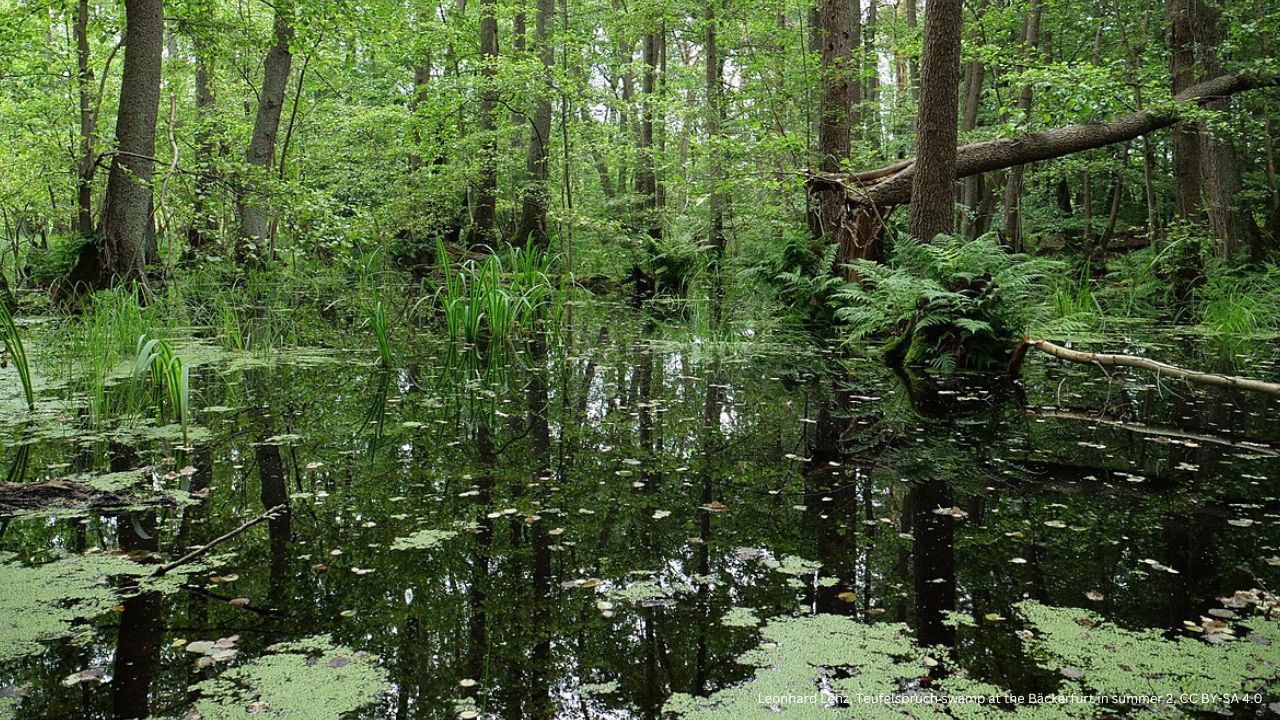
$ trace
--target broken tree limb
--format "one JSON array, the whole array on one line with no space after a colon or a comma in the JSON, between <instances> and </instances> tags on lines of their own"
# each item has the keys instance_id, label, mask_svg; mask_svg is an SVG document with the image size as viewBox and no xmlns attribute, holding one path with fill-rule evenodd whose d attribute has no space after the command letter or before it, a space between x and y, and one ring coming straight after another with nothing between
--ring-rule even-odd
<instances>
[{"instance_id":1,"label":"broken tree limb","mask_svg":"<svg viewBox=\"0 0 1280 720\"><path fill-rule=\"evenodd\" d=\"M1147 370L1165 376L1197 384L1246 390L1280 397L1280 384L1240 377L1207 373L1186 369L1145 358L1113 353L1095 353L1073 350L1041 339L1025 338L1015 352L1010 364L1010 374L1016 378L1019 374L1022 363L1028 350L1034 348L1064 360L1107 367L1129 367Z\"/></svg>"},{"instance_id":2,"label":"broken tree limb","mask_svg":"<svg viewBox=\"0 0 1280 720\"><path fill-rule=\"evenodd\" d=\"M1059 157L1130 140L1177 123L1182 117L1188 104L1204 105L1234 94L1258 88L1280 86L1280 73L1260 74L1227 74L1192 86L1175 96L1168 106L1139 111L1105 123L1077 124L1011 138L1002 138L958 147L955 174L957 179L977 174ZM914 159L906 159L882 168L856 173L835 173L813 176L816 181L843 185L852 204L885 208L910 203L912 182L915 169Z\"/></svg>"},{"instance_id":3,"label":"broken tree limb","mask_svg":"<svg viewBox=\"0 0 1280 720\"><path fill-rule=\"evenodd\" d=\"M217 545L234 538L245 532L254 526L266 520L274 519L277 513L287 511L288 507L283 503L272 508L237 528L214 539L177 559L158 568L152 573L152 577L159 577L180 566L202 557Z\"/></svg>"}]
</instances>

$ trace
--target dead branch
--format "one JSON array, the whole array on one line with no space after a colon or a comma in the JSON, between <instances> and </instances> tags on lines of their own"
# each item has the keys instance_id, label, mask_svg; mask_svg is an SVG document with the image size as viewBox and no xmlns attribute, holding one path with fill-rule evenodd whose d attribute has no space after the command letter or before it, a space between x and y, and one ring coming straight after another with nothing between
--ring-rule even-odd
<instances>
[{"instance_id":1,"label":"dead branch","mask_svg":"<svg viewBox=\"0 0 1280 720\"><path fill-rule=\"evenodd\" d=\"M1010 365L1010 374L1016 378L1019 374L1022 362L1028 349L1034 348L1064 360L1107 367L1129 367L1147 370L1165 376L1197 384L1246 390L1280 397L1280 384L1240 377L1214 374L1191 370L1144 358L1121 354L1083 352L1063 347L1041 339L1025 338L1014 355Z\"/></svg>"},{"instance_id":2,"label":"dead branch","mask_svg":"<svg viewBox=\"0 0 1280 720\"><path fill-rule=\"evenodd\" d=\"M1118 419L1113 417L1086 412L1049 407L1024 407L1023 411L1027 416L1072 420L1113 427L1134 433L1178 440L1217 445L1273 457L1280 456L1280 450L1268 445L1247 440L1187 430L1179 428Z\"/></svg>"}]
</instances>

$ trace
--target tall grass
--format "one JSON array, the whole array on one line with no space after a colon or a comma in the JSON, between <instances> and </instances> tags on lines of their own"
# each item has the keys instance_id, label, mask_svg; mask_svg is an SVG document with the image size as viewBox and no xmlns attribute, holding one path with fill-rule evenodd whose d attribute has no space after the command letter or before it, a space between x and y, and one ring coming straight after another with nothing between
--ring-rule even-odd
<instances>
[{"instance_id":1,"label":"tall grass","mask_svg":"<svg viewBox=\"0 0 1280 720\"><path fill-rule=\"evenodd\" d=\"M1280 332L1280 267L1268 266L1259 271L1244 271L1219 262L1207 268L1205 281L1195 292L1195 311L1201 328L1215 334L1239 337L1267 333Z\"/></svg>"},{"instance_id":2,"label":"tall grass","mask_svg":"<svg viewBox=\"0 0 1280 720\"><path fill-rule=\"evenodd\" d=\"M29 363L19 330L16 325L9 310L4 302L0 302L0 332L6 352L4 363L12 360L20 380L29 411L34 411L34 390L31 377Z\"/></svg>"},{"instance_id":3,"label":"tall grass","mask_svg":"<svg viewBox=\"0 0 1280 720\"><path fill-rule=\"evenodd\" d=\"M383 301L379 299L375 304L369 318L375 337L380 358L381 366L385 369L393 368L393 357L387 318Z\"/></svg>"},{"instance_id":4,"label":"tall grass","mask_svg":"<svg viewBox=\"0 0 1280 720\"><path fill-rule=\"evenodd\" d=\"M500 254L487 255L482 261L466 260L455 267L449 259L444 244L440 242L437 249L442 280L435 295L441 309L450 341L471 344L509 340L519 333L531 329L544 307L554 303L553 288L547 272L552 260L547 254L531 243L512 252L510 272L506 271Z\"/></svg>"},{"instance_id":5,"label":"tall grass","mask_svg":"<svg viewBox=\"0 0 1280 720\"><path fill-rule=\"evenodd\" d=\"M144 335L137 339L137 353L130 382L130 407L140 411L144 398L149 398L163 418L165 402L171 416L180 423L185 446L189 441L190 389L189 368L173 350L171 344L159 339L149 339Z\"/></svg>"}]
</instances>

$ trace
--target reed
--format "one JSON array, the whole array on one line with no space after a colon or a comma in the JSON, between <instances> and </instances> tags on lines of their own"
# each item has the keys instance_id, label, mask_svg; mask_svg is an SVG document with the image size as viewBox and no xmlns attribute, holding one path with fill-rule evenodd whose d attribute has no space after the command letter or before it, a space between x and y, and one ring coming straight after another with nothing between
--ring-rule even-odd
<instances>
[{"instance_id":1,"label":"reed","mask_svg":"<svg viewBox=\"0 0 1280 720\"><path fill-rule=\"evenodd\" d=\"M34 389L30 372L30 366L20 333L5 303L0 302L0 336L2 336L5 349L5 357L0 362L0 367L11 361L14 365L22 385L25 398L29 411L34 411Z\"/></svg>"}]
</instances>

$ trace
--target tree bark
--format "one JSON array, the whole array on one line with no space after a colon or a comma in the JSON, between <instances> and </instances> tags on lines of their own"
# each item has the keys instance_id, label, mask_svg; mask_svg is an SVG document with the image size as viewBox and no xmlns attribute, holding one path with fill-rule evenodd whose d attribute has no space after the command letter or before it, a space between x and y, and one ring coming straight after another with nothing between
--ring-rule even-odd
<instances>
[{"instance_id":1,"label":"tree bark","mask_svg":"<svg viewBox=\"0 0 1280 720\"><path fill-rule=\"evenodd\" d=\"M1223 257L1233 257L1241 248L1247 248L1253 261L1262 261L1261 237L1252 215L1241 207L1240 200L1243 187L1240 163L1234 144L1229 136L1217 134L1202 120L1199 125L1200 158L1209 218L1220 241L1216 254ZM1204 0L1200 6L1197 27L1196 65L1202 77L1214 77L1222 72L1221 46L1225 39L1221 11L1212 0ZM1206 104L1206 109L1224 112L1228 110L1227 100L1217 100Z\"/></svg>"},{"instance_id":2,"label":"tree bark","mask_svg":"<svg viewBox=\"0 0 1280 720\"><path fill-rule=\"evenodd\" d=\"M188 252L202 251L216 237L219 227L218 217L208 204L215 194L217 178L214 161L219 149L218 133L216 129L217 115L213 82L209 69L210 61L208 43L199 35L205 30L197 28L193 41L195 60L195 83L197 122L195 133L196 143L194 158L196 173L194 182L193 215L192 224L188 231Z\"/></svg>"},{"instance_id":3,"label":"tree bark","mask_svg":"<svg viewBox=\"0 0 1280 720\"><path fill-rule=\"evenodd\" d=\"M863 96L867 104L867 110L864 115L866 141L877 155L881 153L882 139L881 118L878 103L880 92L879 64L876 46L876 30L880 0L868 0L867 17L864 25L863 54L863 75L866 83Z\"/></svg>"},{"instance_id":4,"label":"tree bark","mask_svg":"<svg viewBox=\"0 0 1280 720\"><path fill-rule=\"evenodd\" d=\"M962 0L931 0L926 6L924 36L916 129L918 153L912 180L911 235L920 242L931 242L938 234L952 234L954 228L954 182L956 178L958 94L962 21Z\"/></svg>"},{"instance_id":5,"label":"tree bark","mask_svg":"<svg viewBox=\"0 0 1280 720\"><path fill-rule=\"evenodd\" d=\"M481 0L480 11L481 94L479 126L482 135L479 161L479 173L473 198L471 244L476 246L493 244L496 240L496 196L497 192L496 139L496 113L498 96L495 85L496 65L499 54L496 0Z\"/></svg>"},{"instance_id":6,"label":"tree bark","mask_svg":"<svg viewBox=\"0 0 1280 720\"><path fill-rule=\"evenodd\" d=\"M547 228L549 142L552 122L551 92L550 81L555 62L554 49L548 36L555 9L553 0L537 0L533 43L547 78L547 86L541 89L533 116L531 132L527 148L526 172L527 178L523 196L521 216L513 242L522 243L529 239L537 246L545 250L550 246Z\"/></svg>"},{"instance_id":7,"label":"tree bark","mask_svg":"<svg viewBox=\"0 0 1280 720\"><path fill-rule=\"evenodd\" d=\"M966 86L964 110L961 131L970 133L976 129L986 65L980 60L975 58L969 62ZM986 224L978 209L982 200L984 183L982 175L973 175L964 180L961 202L973 216L971 220L966 219L965 226L966 234L970 237L976 237L984 233Z\"/></svg>"},{"instance_id":8,"label":"tree bark","mask_svg":"<svg viewBox=\"0 0 1280 720\"><path fill-rule=\"evenodd\" d=\"M292 0L277 0L273 21L273 45L265 56L263 82L260 90L257 112L251 137L246 154L249 176L239 190L237 204L239 224L236 248L237 261L244 266L253 266L262 261L263 244L269 240L270 230L269 205L265 196L274 162L277 137L292 60L290 45L294 35L294 8Z\"/></svg>"},{"instance_id":9,"label":"tree bark","mask_svg":"<svg viewBox=\"0 0 1280 720\"><path fill-rule=\"evenodd\" d=\"M816 38L821 47L822 91L817 126L819 171L837 173L851 152L851 129L855 124L852 106L859 101L859 78L853 52L858 45L859 9L858 0L818 0ZM827 244L837 244L836 266L840 267L856 259L880 257L879 241L863 247L856 242L857 234L855 226L849 223L841 193L823 185L809 185L810 198L809 227L815 253L821 255Z\"/></svg>"},{"instance_id":10,"label":"tree bark","mask_svg":"<svg viewBox=\"0 0 1280 720\"><path fill-rule=\"evenodd\" d=\"M1023 221L1021 206L1024 187L1025 168L1019 165L1010 169L1005 190L1003 228L1005 241L1013 252L1022 252L1024 248ZM1037 53L1039 45L1039 33L1042 5L1038 0L1030 0L1029 12L1024 21L1022 44L1024 53L1032 55ZM1033 90L1030 84L1022 84L1017 107L1021 116L1020 121L1025 127L1030 125L1030 113L1033 101Z\"/></svg>"},{"instance_id":11,"label":"tree bark","mask_svg":"<svg viewBox=\"0 0 1280 720\"><path fill-rule=\"evenodd\" d=\"M720 148L724 109L723 104L723 63L719 53L716 18L716 0L706 0L705 17L705 40L706 130L708 141L708 204L709 214L708 241L712 249L711 271L713 286L711 295L713 320L720 321L723 302L723 286L721 274L721 267L726 245L724 229L724 205L726 200L720 188L723 181L722 152Z\"/></svg>"},{"instance_id":12,"label":"tree bark","mask_svg":"<svg viewBox=\"0 0 1280 720\"><path fill-rule=\"evenodd\" d=\"M1199 0L1169 0L1170 46L1170 72L1173 92L1176 96L1195 84L1196 76L1195 38ZM1176 127L1172 134L1175 207L1178 216L1188 218L1195 216L1199 205L1201 183L1200 170L1200 148L1197 130L1194 125Z\"/></svg>"},{"instance_id":13,"label":"tree bark","mask_svg":"<svg viewBox=\"0 0 1280 720\"><path fill-rule=\"evenodd\" d=\"M94 74L90 65L90 48L88 38L88 27L89 5L88 0L78 0L74 31L76 42L79 113L79 153L77 175L77 214L75 227L80 234L87 237L93 234L92 194L96 165L93 150L94 139L96 134L97 116L94 98Z\"/></svg>"},{"instance_id":14,"label":"tree bark","mask_svg":"<svg viewBox=\"0 0 1280 720\"><path fill-rule=\"evenodd\" d=\"M163 0L126 0L126 36L124 65L116 124L116 151L111 164L102 217L94 242L84 247L70 276L73 283L98 287L141 279L148 260L147 250L153 243L151 178L154 170L155 137L159 98L163 49Z\"/></svg>"},{"instance_id":15,"label":"tree bark","mask_svg":"<svg viewBox=\"0 0 1280 720\"><path fill-rule=\"evenodd\" d=\"M637 212L641 228L652 238L661 238L662 230L657 211L658 206L654 143L654 119L656 100L656 83L659 48L658 29L650 28L641 38L643 70L641 81L642 103L638 137L639 163L636 173ZM657 18L649 18L648 22L657 23Z\"/></svg>"}]
</instances>

